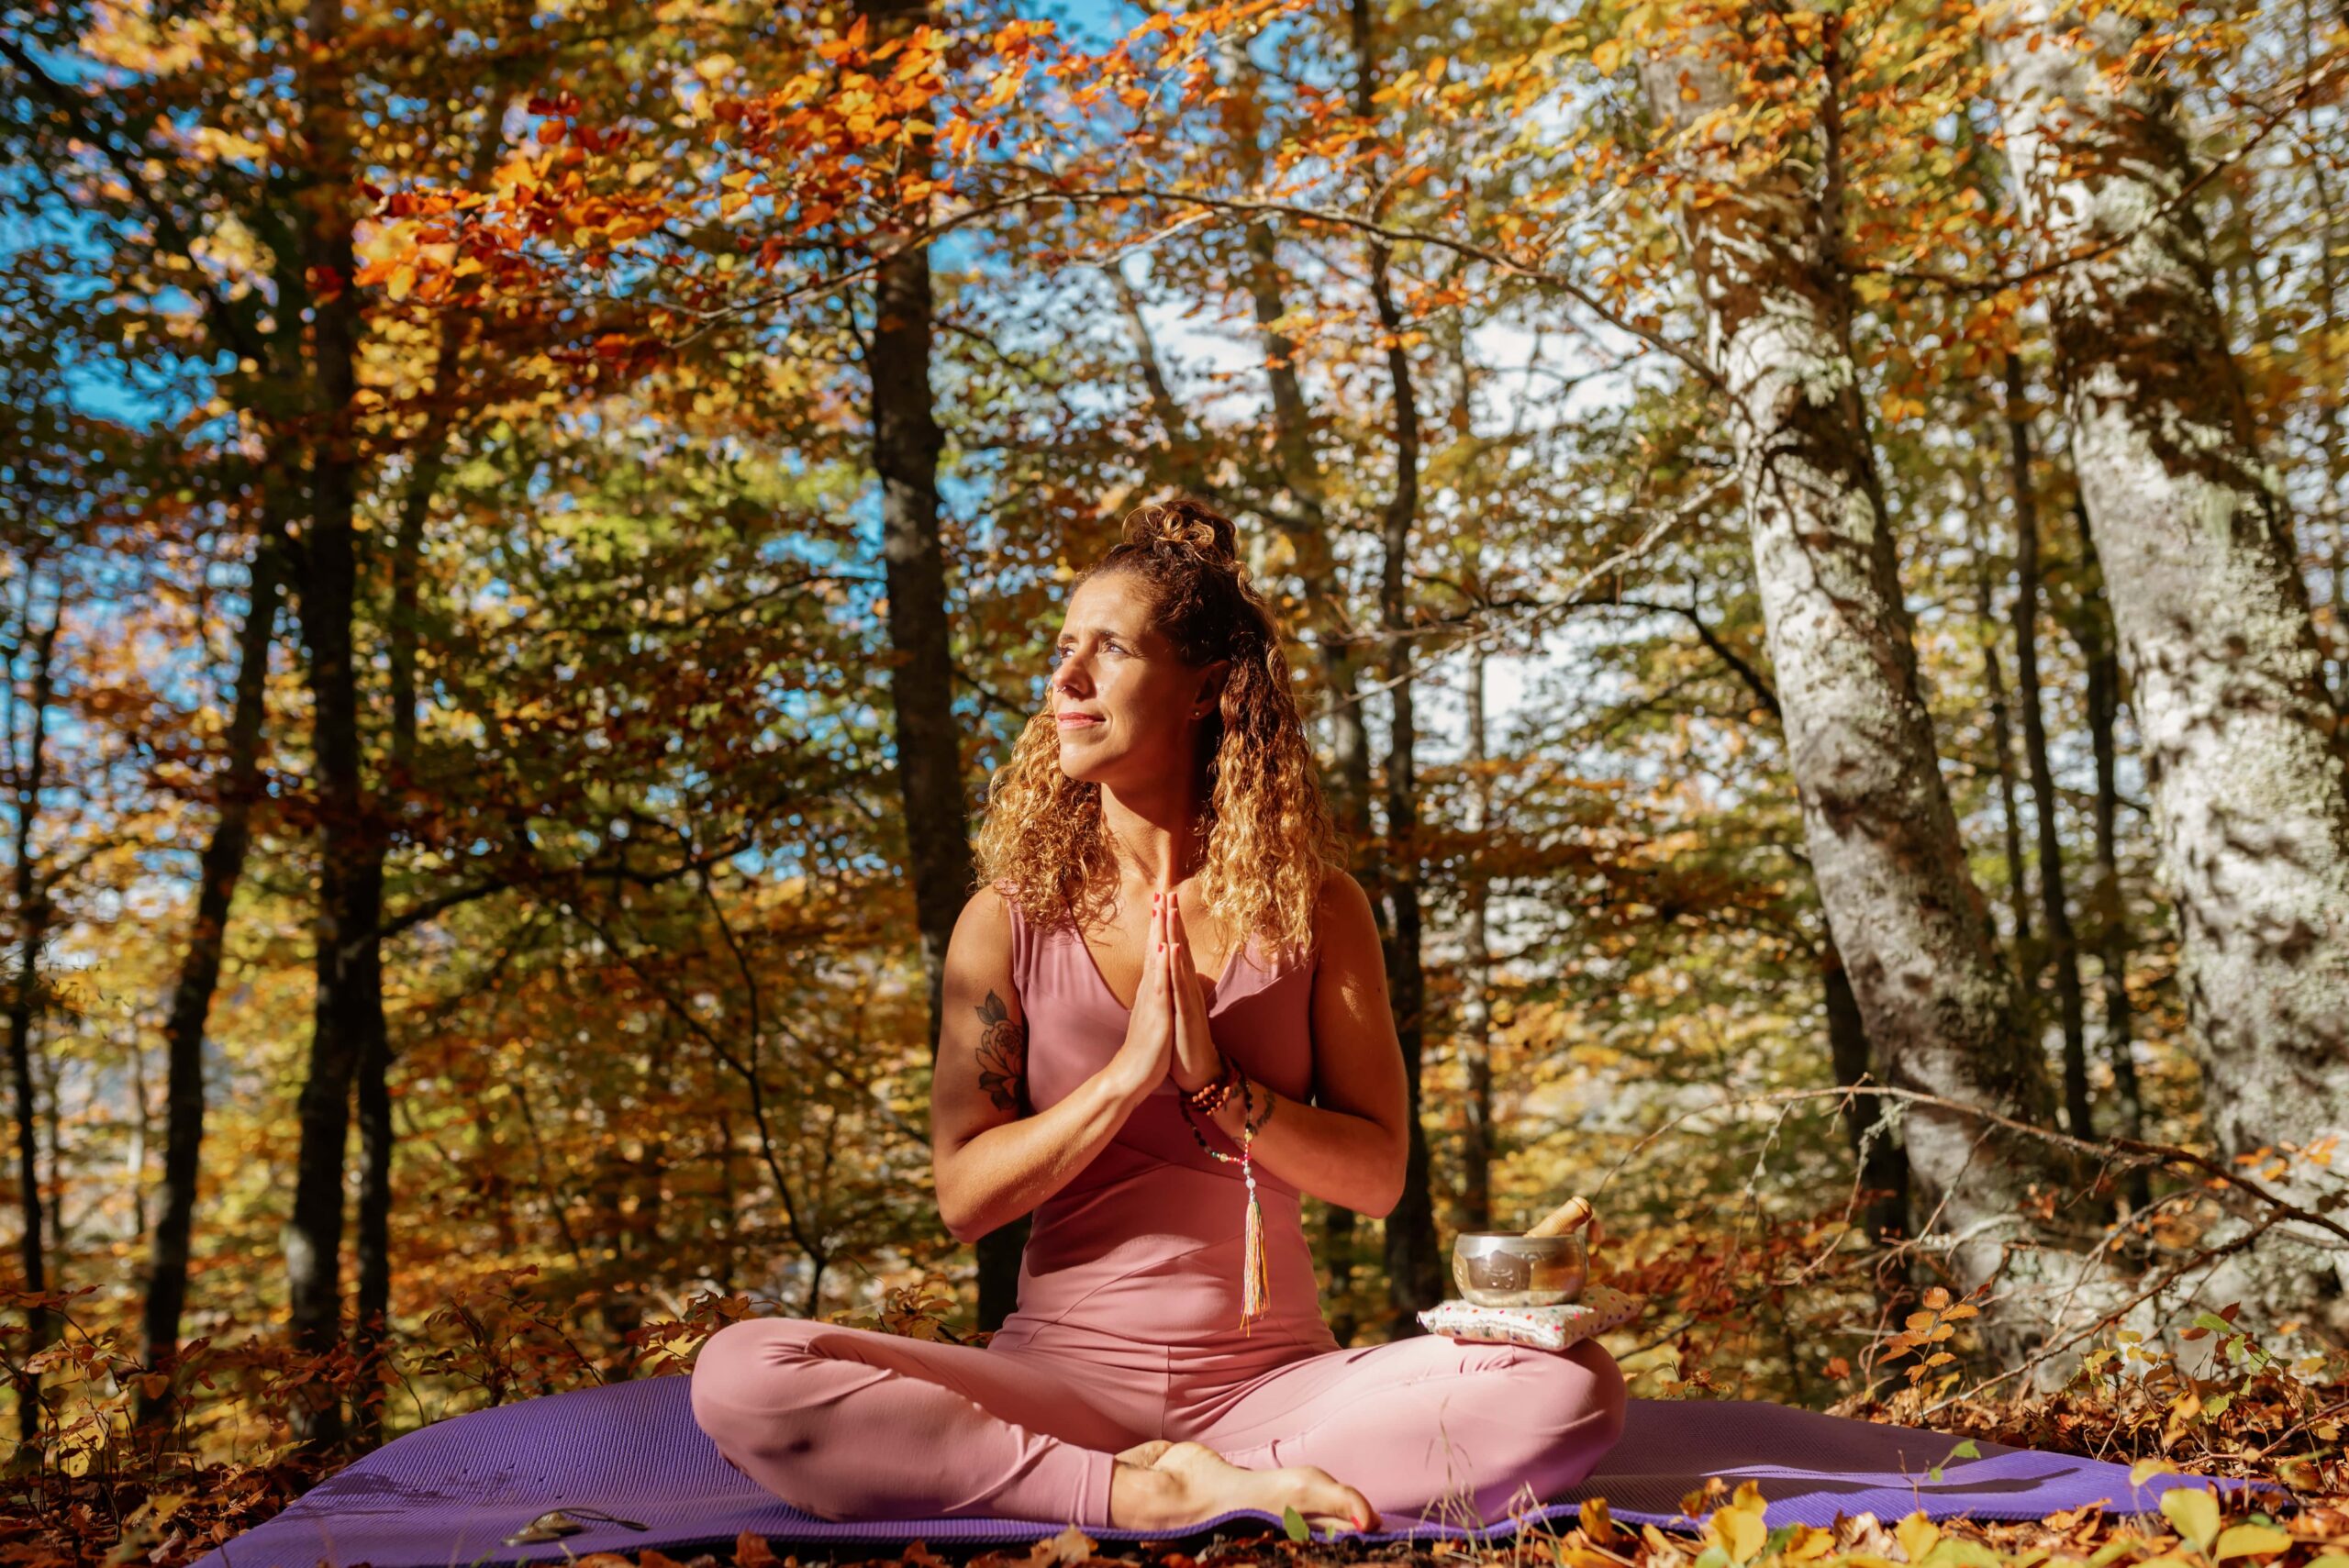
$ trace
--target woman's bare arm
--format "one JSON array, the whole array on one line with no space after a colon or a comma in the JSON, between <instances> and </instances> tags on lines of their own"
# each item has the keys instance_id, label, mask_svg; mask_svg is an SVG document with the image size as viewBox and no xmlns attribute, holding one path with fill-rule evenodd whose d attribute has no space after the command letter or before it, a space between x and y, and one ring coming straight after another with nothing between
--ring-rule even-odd
<instances>
[{"instance_id":1,"label":"woman's bare arm","mask_svg":"<svg viewBox=\"0 0 2349 1568\"><path fill-rule=\"evenodd\" d=\"M1097 1073L1045 1112L1030 1113L1027 1090L1027 1021L1012 980L1013 930L1001 893L987 886L969 899L950 939L942 990L943 1020L930 1101L934 1185L942 1219L956 1240L969 1242L1037 1208L1084 1170L1110 1140L1152 1085L1128 1092L1108 1073Z\"/></svg>"},{"instance_id":2,"label":"woman's bare arm","mask_svg":"<svg viewBox=\"0 0 2349 1568\"><path fill-rule=\"evenodd\" d=\"M1263 1125L1253 1140L1252 1157L1265 1171L1309 1195L1374 1218L1388 1215L1402 1194L1408 1152L1408 1082L1386 982L1383 953L1368 897L1353 875L1336 872L1325 881L1316 917L1321 948L1310 1003L1316 1103L1307 1104L1282 1096L1267 1119L1263 1098L1274 1091L1252 1078L1250 1086ZM1243 1117L1241 1096L1234 1093L1212 1117L1237 1151Z\"/></svg>"}]
</instances>

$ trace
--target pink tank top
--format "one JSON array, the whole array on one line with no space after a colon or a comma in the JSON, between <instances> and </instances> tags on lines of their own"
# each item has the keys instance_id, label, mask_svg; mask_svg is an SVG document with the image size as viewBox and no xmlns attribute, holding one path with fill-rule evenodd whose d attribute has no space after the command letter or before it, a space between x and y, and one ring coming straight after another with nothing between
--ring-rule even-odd
<instances>
[{"instance_id":1,"label":"pink tank top","mask_svg":"<svg viewBox=\"0 0 2349 1568\"><path fill-rule=\"evenodd\" d=\"M1095 1161L1036 1210L1019 1278L1019 1306L997 1340L1058 1322L1117 1339L1189 1347L1227 1344L1338 1349L1321 1314L1317 1274L1302 1228L1298 1190L1257 1163L1254 1173L1264 1223L1269 1310L1241 1330L1242 1240L1247 1200L1235 1143L1203 1118L1202 1135L1234 1160L1218 1162L1194 1139L1170 1077L1140 1104ZM1034 930L1007 893L1014 931L1014 979L1027 1028L1029 1102L1039 1113L1058 1103L1109 1062L1122 1042L1130 1018L1074 926ZM1308 1101L1314 1085L1309 1003L1320 944L1278 973L1267 968L1263 941L1252 936L1203 994L1214 1042L1253 1079L1295 1102Z\"/></svg>"}]
</instances>

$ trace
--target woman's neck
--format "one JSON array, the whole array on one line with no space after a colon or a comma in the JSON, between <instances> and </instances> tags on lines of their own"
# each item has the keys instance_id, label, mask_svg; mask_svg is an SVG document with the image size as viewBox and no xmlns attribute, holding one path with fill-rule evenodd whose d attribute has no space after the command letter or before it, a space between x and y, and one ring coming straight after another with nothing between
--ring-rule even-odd
<instances>
[{"instance_id":1,"label":"woman's neck","mask_svg":"<svg viewBox=\"0 0 2349 1568\"><path fill-rule=\"evenodd\" d=\"M1177 786L1139 800L1102 792L1103 824L1124 885L1150 887L1184 883L1204 861L1204 844L1197 830L1197 813L1187 788Z\"/></svg>"}]
</instances>

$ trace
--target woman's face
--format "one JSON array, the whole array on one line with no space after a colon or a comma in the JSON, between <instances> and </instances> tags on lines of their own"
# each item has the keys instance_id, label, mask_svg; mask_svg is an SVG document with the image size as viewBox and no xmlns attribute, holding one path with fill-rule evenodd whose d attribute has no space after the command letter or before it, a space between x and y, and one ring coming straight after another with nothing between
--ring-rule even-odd
<instances>
[{"instance_id":1,"label":"woman's face","mask_svg":"<svg viewBox=\"0 0 2349 1568\"><path fill-rule=\"evenodd\" d=\"M1052 706L1059 725L1060 762L1068 777L1114 786L1160 787L1168 780L1188 778L1199 722L1212 708L1225 662L1197 670L1185 665L1167 639L1150 626L1146 584L1134 573L1114 572L1091 579L1073 593L1052 659Z\"/></svg>"}]
</instances>

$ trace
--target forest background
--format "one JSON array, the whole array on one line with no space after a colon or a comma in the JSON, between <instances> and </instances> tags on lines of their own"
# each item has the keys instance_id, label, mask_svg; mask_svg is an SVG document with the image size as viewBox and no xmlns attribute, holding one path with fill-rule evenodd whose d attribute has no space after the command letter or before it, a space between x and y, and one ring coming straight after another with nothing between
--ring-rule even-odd
<instances>
[{"instance_id":1,"label":"forest background","mask_svg":"<svg viewBox=\"0 0 2349 1568\"><path fill-rule=\"evenodd\" d=\"M715 1323L771 1310L971 1339L1008 1309L1019 1228L958 1245L930 1200L926 1117L939 972L991 769L1039 712L1065 582L1141 500L1186 491L1239 517L1380 925L1417 1122L1407 1193L1385 1218L1307 1203L1331 1320L1353 1343L1415 1331L1457 1230L1522 1225L1568 1191L1597 1200L1604 1274L1653 1298L1616 1346L1639 1393L1934 1411L1997 1389L2145 1388L2161 1452L2222 1412L2241 1373L2337 1381L2349 1332L2333 1148L2349 1119L2349 548L2342 12L2318 4L1390 4L1280 0L1172 8L513 0L389 6L52 3L10 7L0 40L5 569L8 1381L19 1472L71 1484L176 1457L263 1474L490 1402L678 1367ZM2287 1398L2281 1441L2337 1463L2339 1432Z\"/></svg>"}]
</instances>

